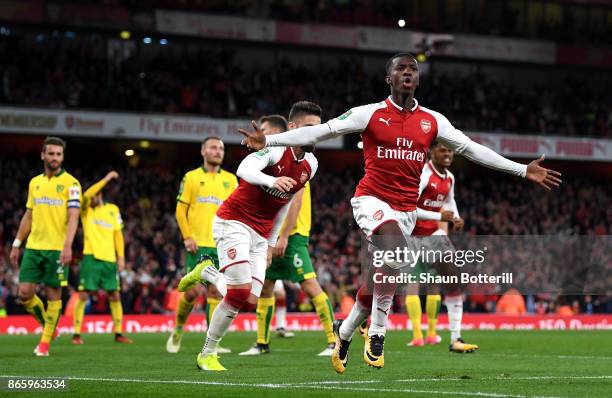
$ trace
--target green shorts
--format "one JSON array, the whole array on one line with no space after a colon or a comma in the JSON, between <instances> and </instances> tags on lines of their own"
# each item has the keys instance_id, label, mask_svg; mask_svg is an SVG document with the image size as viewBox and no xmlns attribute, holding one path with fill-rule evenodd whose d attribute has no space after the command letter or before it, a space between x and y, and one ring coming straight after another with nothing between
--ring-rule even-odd
<instances>
[{"instance_id":1,"label":"green shorts","mask_svg":"<svg viewBox=\"0 0 612 398\"><path fill-rule=\"evenodd\" d=\"M288 244L283 258L277 258L273 259L271 266L267 269L265 278L272 281L281 280L287 280L299 283L316 277L312 263L308 251L308 242L309 238L295 233L288 238Z\"/></svg>"},{"instance_id":2,"label":"green shorts","mask_svg":"<svg viewBox=\"0 0 612 398\"><path fill-rule=\"evenodd\" d=\"M100 288L108 292L117 291L119 288L119 276L117 270L117 264L114 262L109 262L96 259L93 255L84 255L80 268L80 274L78 290L81 291L95 291Z\"/></svg>"},{"instance_id":3,"label":"green shorts","mask_svg":"<svg viewBox=\"0 0 612 398\"><path fill-rule=\"evenodd\" d=\"M190 272L199 262L201 258L205 255L212 257L216 268L219 269L219 264L217 252L216 248L206 247L198 247L198 250L196 254L193 254L189 252L186 253L185 263L186 273Z\"/></svg>"},{"instance_id":4,"label":"green shorts","mask_svg":"<svg viewBox=\"0 0 612 398\"><path fill-rule=\"evenodd\" d=\"M43 284L46 286L55 288L60 287L67 286L68 282L68 266L61 265L59 260L61 251L49 250L38 250L26 248L21 263L19 277L20 283L30 283Z\"/></svg>"}]
</instances>

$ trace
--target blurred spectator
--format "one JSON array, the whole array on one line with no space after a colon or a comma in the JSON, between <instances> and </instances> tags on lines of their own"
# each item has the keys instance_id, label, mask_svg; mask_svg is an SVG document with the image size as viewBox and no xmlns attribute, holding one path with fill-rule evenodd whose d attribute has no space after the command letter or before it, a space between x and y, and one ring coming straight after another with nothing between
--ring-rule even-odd
<instances>
[{"instance_id":1,"label":"blurred spectator","mask_svg":"<svg viewBox=\"0 0 612 398\"><path fill-rule=\"evenodd\" d=\"M276 58L273 67L262 63L248 62L244 48L232 43L222 47L202 43L194 47L178 42L171 48L157 49L135 48L127 59L112 63L109 58L103 37L85 35L69 38L42 34L45 40L35 41L32 34L26 34L24 38L0 36L0 104L50 107L195 114L219 118L242 117L250 118L272 113L286 114L290 105L297 100L307 99L321 104L327 118L336 117L351 107L382 100L389 94L381 73L385 58L379 55L381 68L372 73L367 71L365 57L358 53L331 56L306 63L270 50L262 50L263 57ZM432 75L422 79L416 96L425 106L442 111L456 127L465 130L507 131L536 134L610 136L612 131L612 100L608 88L612 83L610 76L575 73L559 81L538 82L527 89L512 82L491 78L479 72L447 74L433 69ZM567 101L578 97L580 101Z\"/></svg>"},{"instance_id":2,"label":"blurred spectator","mask_svg":"<svg viewBox=\"0 0 612 398\"><path fill-rule=\"evenodd\" d=\"M125 313L169 313L175 309L177 283L183 271L184 258L183 247L174 217L175 197L183 171L167 167L137 168L85 163L69 170L86 187L110 168L115 168L121 176L120 181L108 187L104 197L120 206L125 223L126 249L126 268L121 274L121 293ZM466 221L465 233L469 235L528 235L533 234L594 235L601 229L608 235L612 234L612 209L609 205L612 197L612 186L600 178L567 179L555 195L535 195L536 189L516 179L501 176L469 178L458 170L456 197L462 215ZM354 222L349 200L362 170L348 170L335 173L322 168L312 184L313 224L310 243L310 252L322 286L327 291L335 309L341 312L350 307L360 282L361 268L361 235ZM0 308L5 308L8 314L24 314L24 309L17 301L17 282L19 269L8 263L9 249L24 210L27 182L41 168L37 157L12 157L5 153L0 160ZM471 311L495 312L496 287L482 285L467 291L466 309ZM571 298L570 311L590 313L612 312L612 295L598 294ZM540 294L527 297L531 311L544 314L556 311L557 295ZM92 311L106 313L104 296L96 296L92 301ZM69 283L73 292L78 286L77 265L70 269ZM536 279L556 272L534 266L532 277ZM290 299L296 295L288 292L288 307L299 310L300 299ZM77 237L74 248L75 264L79 261L82 239ZM498 305L497 311L506 311L505 305ZM525 312L525 302L520 308L514 311Z\"/></svg>"},{"instance_id":3,"label":"blurred spectator","mask_svg":"<svg viewBox=\"0 0 612 398\"><path fill-rule=\"evenodd\" d=\"M611 43L610 22L606 23L605 18L596 18L595 15L605 15L608 6L601 3L590 5L583 0L579 8L574 5L580 1L560 2L554 6L559 7L558 15L539 12L545 5L545 0L524 2L470 2L462 2L460 7L453 1L437 1L433 7L430 0L414 0L410 1L392 0L379 1L369 0L312 0L308 1L252 0L229 1L213 0L80 0L81 3L103 4L112 7L122 6L135 10L150 10L155 8L176 9L191 12L226 14L304 23L320 23L351 26L360 25L392 28L397 26L397 18L402 17L407 19L406 29L437 33L463 33L523 37L552 40L564 43Z\"/></svg>"},{"instance_id":4,"label":"blurred spectator","mask_svg":"<svg viewBox=\"0 0 612 398\"><path fill-rule=\"evenodd\" d=\"M496 306L496 312L506 315L522 315L526 313L525 301L523 297L517 289L511 288L505 293L501 297Z\"/></svg>"}]
</instances>

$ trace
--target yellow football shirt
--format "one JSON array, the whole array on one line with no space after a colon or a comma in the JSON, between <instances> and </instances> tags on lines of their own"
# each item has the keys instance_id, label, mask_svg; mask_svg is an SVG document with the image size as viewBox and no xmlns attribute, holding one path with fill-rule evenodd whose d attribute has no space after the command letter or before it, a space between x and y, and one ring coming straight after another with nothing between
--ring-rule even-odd
<instances>
[{"instance_id":1,"label":"yellow football shirt","mask_svg":"<svg viewBox=\"0 0 612 398\"><path fill-rule=\"evenodd\" d=\"M220 168L219 173L207 172L202 166L186 173L181 183L177 200L188 205L188 223L196 243L200 247L215 247L215 243L212 236L212 225L213 219L218 209L224 200L228 198L238 185L237 177L233 174Z\"/></svg>"},{"instance_id":2,"label":"yellow football shirt","mask_svg":"<svg viewBox=\"0 0 612 398\"><path fill-rule=\"evenodd\" d=\"M26 248L36 250L62 250L66 239L68 214L67 208L81 208L81 186L78 180L62 169L59 174L50 178L43 174L36 176L30 180L26 208L32 210L32 224L30 233L27 240Z\"/></svg>"},{"instance_id":3,"label":"yellow football shirt","mask_svg":"<svg viewBox=\"0 0 612 398\"><path fill-rule=\"evenodd\" d=\"M308 181L304 187L301 206L297 218L296 225L290 233L290 235L297 234L308 237L310 233L311 225L311 196L310 185Z\"/></svg>"},{"instance_id":4,"label":"yellow football shirt","mask_svg":"<svg viewBox=\"0 0 612 398\"><path fill-rule=\"evenodd\" d=\"M88 206L84 206L81 216L84 238L84 244L83 255L92 255L98 260L109 262L116 262L117 258L114 237L115 231L123 229L123 223L119 209L116 205L109 203L104 203L94 207Z\"/></svg>"}]
</instances>

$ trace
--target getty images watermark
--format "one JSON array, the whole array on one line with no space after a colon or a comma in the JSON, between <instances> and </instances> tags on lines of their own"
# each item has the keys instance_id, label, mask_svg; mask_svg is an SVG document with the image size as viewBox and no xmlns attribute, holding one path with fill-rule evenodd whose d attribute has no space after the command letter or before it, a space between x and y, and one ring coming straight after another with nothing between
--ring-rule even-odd
<instances>
[{"instance_id":1,"label":"getty images watermark","mask_svg":"<svg viewBox=\"0 0 612 398\"><path fill-rule=\"evenodd\" d=\"M386 265L393 269L400 269L405 270L414 269L418 266L433 265L429 271L419 268L418 272L401 272L397 274L387 274L376 272L372 275L374 283L381 284L387 283L404 284L462 284L475 283L512 284L514 275L510 272L504 272L494 275L483 273L457 272L450 267L462 268L467 265L481 265L486 261L487 247L476 250L457 250L429 249L422 246L415 251L406 247L398 247L393 250L373 250L372 255L372 265L376 268L380 268ZM446 273L445 268L442 264L446 265Z\"/></svg>"},{"instance_id":2,"label":"getty images watermark","mask_svg":"<svg viewBox=\"0 0 612 398\"><path fill-rule=\"evenodd\" d=\"M612 235L596 236L558 235L464 235L417 237L391 236L372 236L363 238L361 248L361 274L364 278L363 282L376 284L389 283L410 287L416 284L427 285L440 285L444 291L444 285L457 284L467 285L465 294L502 294L512 288L523 294L539 294L543 293L577 295L612 294Z\"/></svg>"}]
</instances>

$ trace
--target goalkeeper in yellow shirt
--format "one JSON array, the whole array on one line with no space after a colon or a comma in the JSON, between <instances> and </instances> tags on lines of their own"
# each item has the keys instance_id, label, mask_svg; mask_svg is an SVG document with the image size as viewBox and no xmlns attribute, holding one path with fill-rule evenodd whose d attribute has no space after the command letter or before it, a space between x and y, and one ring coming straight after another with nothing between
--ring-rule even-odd
<instances>
[{"instance_id":1,"label":"goalkeeper in yellow shirt","mask_svg":"<svg viewBox=\"0 0 612 398\"><path fill-rule=\"evenodd\" d=\"M201 154L203 158L203 165L186 173L182 180L177 198L176 217L186 250L185 266L187 274L206 256L210 257L218 269L218 260L216 246L212 236L212 223L217 210L224 200L228 198L238 185L237 176L221 168L224 157L224 144L218 137L208 137L202 141ZM166 350L170 353L177 353L180 349L184 326L198 296L204 293L203 285L198 285L181 295L176 316L175 327L166 344ZM222 296L213 285L208 285L207 292L206 318L208 325L215 308L221 302ZM230 349L218 347L217 353L230 353Z\"/></svg>"},{"instance_id":2,"label":"goalkeeper in yellow shirt","mask_svg":"<svg viewBox=\"0 0 612 398\"><path fill-rule=\"evenodd\" d=\"M132 340L122 335L122 323L123 313L120 295L120 281L119 274L125 267L123 228L123 223L119 208L115 205L104 201L102 190L110 181L119 177L117 171L111 171L101 180L85 191L81 216L84 239L83 260L80 268L79 297L75 306L73 319L74 323L74 332L72 343L78 345L84 344L81 334L85 308L91 292L103 288L108 294L112 320L114 325L115 341L119 343L132 343Z\"/></svg>"},{"instance_id":3,"label":"goalkeeper in yellow shirt","mask_svg":"<svg viewBox=\"0 0 612 398\"><path fill-rule=\"evenodd\" d=\"M48 356L50 345L62 310L61 287L67 286L68 266L72 260L72 245L77 228L81 203L81 187L78 181L62 168L66 145L62 139L55 137L47 137L43 142L41 158L44 164L44 173L30 179L26 208L10 253L10 260L13 265L18 265L22 242L27 239L26 247L20 266L18 295L27 312L31 314L43 328L41 339L33 353L38 356ZM47 301L47 309L36 293L37 284L44 284Z\"/></svg>"}]
</instances>

